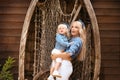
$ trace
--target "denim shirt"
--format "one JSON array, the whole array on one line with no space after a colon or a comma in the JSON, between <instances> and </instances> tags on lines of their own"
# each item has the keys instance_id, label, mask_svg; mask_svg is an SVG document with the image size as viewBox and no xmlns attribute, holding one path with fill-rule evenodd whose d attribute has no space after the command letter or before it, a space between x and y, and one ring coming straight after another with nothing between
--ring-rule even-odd
<instances>
[{"instance_id":1,"label":"denim shirt","mask_svg":"<svg viewBox=\"0 0 120 80\"><path fill-rule=\"evenodd\" d=\"M69 45L68 40L66 36L61 34L56 34L56 38L55 49L61 50L65 50L66 48L70 46L70 43Z\"/></svg>"},{"instance_id":2,"label":"denim shirt","mask_svg":"<svg viewBox=\"0 0 120 80\"><path fill-rule=\"evenodd\" d=\"M82 41L80 37L74 37L76 38L71 38L70 42L73 42L73 44L66 49L65 52L69 53L72 59L76 57L80 52L82 45Z\"/></svg>"}]
</instances>

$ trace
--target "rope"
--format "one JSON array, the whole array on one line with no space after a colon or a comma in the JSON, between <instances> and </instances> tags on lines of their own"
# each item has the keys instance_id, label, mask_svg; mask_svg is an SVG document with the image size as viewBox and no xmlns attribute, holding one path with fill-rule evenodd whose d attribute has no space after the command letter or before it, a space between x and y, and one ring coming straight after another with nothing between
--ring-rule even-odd
<instances>
[{"instance_id":1,"label":"rope","mask_svg":"<svg viewBox=\"0 0 120 80\"><path fill-rule=\"evenodd\" d=\"M35 10L35 41L34 46L35 44L34 48L35 52L34 53L34 63L33 66L34 68L33 77L36 73L36 41L37 37L36 39L37 29L37 7Z\"/></svg>"},{"instance_id":2,"label":"rope","mask_svg":"<svg viewBox=\"0 0 120 80\"><path fill-rule=\"evenodd\" d=\"M39 5L45 5L47 1L48 0L45 0L45 1L41 3L42 2L38 2L37 5L41 6Z\"/></svg>"},{"instance_id":3,"label":"rope","mask_svg":"<svg viewBox=\"0 0 120 80\"><path fill-rule=\"evenodd\" d=\"M72 24L73 20L74 22L77 17L81 9L82 5L79 5L79 6L71 22Z\"/></svg>"},{"instance_id":4,"label":"rope","mask_svg":"<svg viewBox=\"0 0 120 80\"><path fill-rule=\"evenodd\" d=\"M57 0L58 2L58 12L59 12L64 16L71 16L75 13L78 1L79 0L75 0L74 8L73 9L71 13L69 14L65 14L62 10L60 5L60 1L58 0Z\"/></svg>"}]
</instances>

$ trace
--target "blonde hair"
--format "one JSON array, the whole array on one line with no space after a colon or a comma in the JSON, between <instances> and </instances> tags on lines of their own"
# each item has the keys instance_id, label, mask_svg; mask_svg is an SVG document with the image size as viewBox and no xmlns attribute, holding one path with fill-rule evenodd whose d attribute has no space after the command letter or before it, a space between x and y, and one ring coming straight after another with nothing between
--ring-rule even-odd
<instances>
[{"instance_id":1,"label":"blonde hair","mask_svg":"<svg viewBox=\"0 0 120 80\"><path fill-rule=\"evenodd\" d=\"M79 31L79 36L82 40L82 47L79 55L78 56L78 60L82 61L85 60L86 48L86 29L84 24L83 26L84 23L80 21L75 21L71 24L76 23L78 25Z\"/></svg>"},{"instance_id":2,"label":"blonde hair","mask_svg":"<svg viewBox=\"0 0 120 80\"><path fill-rule=\"evenodd\" d=\"M65 37L66 35L69 39L70 34L69 36L69 30L67 25L63 23L62 23L58 25L57 30L56 32L59 33L58 31L60 27L65 27L66 31Z\"/></svg>"}]
</instances>

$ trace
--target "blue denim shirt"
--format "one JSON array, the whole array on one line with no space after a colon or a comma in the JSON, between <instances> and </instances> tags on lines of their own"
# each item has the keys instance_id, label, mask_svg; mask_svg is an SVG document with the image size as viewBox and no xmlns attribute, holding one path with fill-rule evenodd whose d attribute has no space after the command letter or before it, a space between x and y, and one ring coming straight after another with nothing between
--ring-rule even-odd
<instances>
[{"instance_id":1,"label":"blue denim shirt","mask_svg":"<svg viewBox=\"0 0 120 80\"><path fill-rule=\"evenodd\" d=\"M70 42L73 42L73 44L66 49L65 52L69 53L70 54L72 59L76 57L80 52L82 45L82 41L80 37L74 37L76 38L71 38Z\"/></svg>"},{"instance_id":2,"label":"blue denim shirt","mask_svg":"<svg viewBox=\"0 0 120 80\"><path fill-rule=\"evenodd\" d=\"M56 34L56 38L55 49L61 50L65 50L66 48L70 46L70 44L68 42L68 38L64 35L60 34Z\"/></svg>"}]
</instances>

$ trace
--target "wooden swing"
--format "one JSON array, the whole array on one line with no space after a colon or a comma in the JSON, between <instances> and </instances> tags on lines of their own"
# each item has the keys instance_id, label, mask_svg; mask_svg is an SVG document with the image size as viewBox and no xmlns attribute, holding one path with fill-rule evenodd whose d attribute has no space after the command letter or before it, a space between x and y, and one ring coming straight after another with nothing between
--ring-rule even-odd
<instances>
[{"instance_id":1,"label":"wooden swing","mask_svg":"<svg viewBox=\"0 0 120 80\"><path fill-rule=\"evenodd\" d=\"M97 20L91 3L90 0L38 0L32 0L27 12L23 26L23 30L22 31L20 44L19 55L19 75L18 80L24 80L28 77L25 76L29 74L28 71L32 71L30 74L32 73L32 79L35 80L46 80L46 79L49 74L49 70L48 66L50 65L51 60L49 56L51 51L54 46L54 39L56 31L56 27L59 22L63 21L70 23L75 20L81 18L85 22L87 30L87 49L86 53L85 60L81 62L76 60L74 61L73 62L75 68L76 68L70 78L70 80L99 80L100 69L101 59L100 42L100 38ZM69 3L68 5L65 3ZM69 8L65 7L68 6Z\"/></svg>"}]
</instances>

